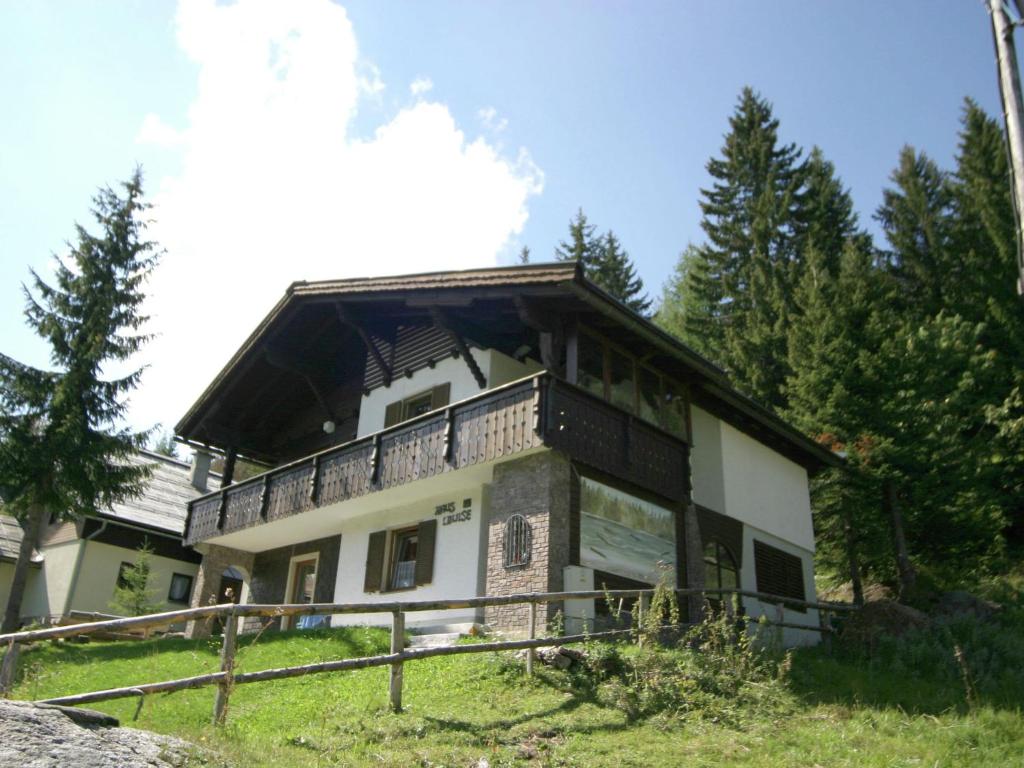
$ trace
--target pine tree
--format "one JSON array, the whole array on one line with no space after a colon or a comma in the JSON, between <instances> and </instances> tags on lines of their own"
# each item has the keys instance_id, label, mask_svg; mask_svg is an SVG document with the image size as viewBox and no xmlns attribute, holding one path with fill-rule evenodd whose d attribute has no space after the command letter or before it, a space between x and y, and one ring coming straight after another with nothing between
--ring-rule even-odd
<instances>
[{"instance_id":1,"label":"pine tree","mask_svg":"<svg viewBox=\"0 0 1024 768\"><path fill-rule=\"evenodd\" d=\"M107 365L128 360L149 338L140 332L146 318L141 313L143 283L157 260L156 244L144 240L146 204L142 200L141 171L136 171L124 185L124 197L107 187L97 193L92 213L101 232L95 235L77 225L77 241L65 259L58 259L55 284L51 286L32 271L33 290L25 289L27 322L50 346L54 371L41 371L0 354L0 488L7 513L16 515L25 531L12 582L2 632L17 628L29 560L44 520L51 515L59 519L74 519L139 493L149 468L129 461L136 450L144 446L149 432L135 432L121 425L127 409L126 396L139 383L141 369L111 380L102 377Z\"/></svg>"},{"instance_id":2,"label":"pine tree","mask_svg":"<svg viewBox=\"0 0 1024 768\"><path fill-rule=\"evenodd\" d=\"M714 182L711 188L701 190L702 225L709 240L703 251L708 263L706 289L698 304L715 308L706 323L720 327L712 340L720 349L718 357L740 387L765 404L779 409L785 405L782 390L787 373L786 339L794 284L798 274L800 221L805 169L794 144L781 145L778 139L778 120L773 117L770 104L747 87L742 92L719 158L712 158L706 167Z\"/></svg>"},{"instance_id":3,"label":"pine tree","mask_svg":"<svg viewBox=\"0 0 1024 768\"><path fill-rule=\"evenodd\" d=\"M152 450L156 453L167 456L171 458L178 458L177 448L177 444L174 439L174 434L170 431L165 431L160 433L153 444Z\"/></svg>"},{"instance_id":4,"label":"pine tree","mask_svg":"<svg viewBox=\"0 0 1024 768\"><path fill-rule=\"evenodd\" d=\"M163 604L153 599L156 592L150 585L152 568L151 559L154 551L148 540L144 540L138 549L134 563L124 567L119 576L119 581L115 589L113 598L109 604L110 609L116 614L126 616L138 616L157 612Z\"/></svg>"},{"instance_id":5,"label":"pine tree","mask_svg":"<svg viewBox=\"0 0 1024 768\"><path fill-rule=\"evenodd\" d=\"M895 187L883 191L883 202L876 215L891 247L885 254L889 270L897 280L898 292L893 298L904 310L921 318L935 315L945 307L946 293L964 276L962 266L955 257L951 242L952 194L947 177L929 157L905 146L900 154L899 163L890 178Z\"/></svg>"},{"instance_id":6,"label":"pine tree","mask_svg":"<svg viewBox=\"0 0 1024 768\"><path fill-rule=\"evenodd\" d=\"M716 308L707 304L710 287L708 283L708 261L698 246L690 243L680 255L672 274L663 286L659 309L654 319L657 324L705 357L714 358L717 348L714 334L721 329L711 319Z\"/></svg>"},{"instance_id":7,"label":"pine tree","mask_svg":"<svg viewBox=\"0 0 1024 768\"><path fill-rule=\"evenodd\" d=\"M591 263L588 276L611 295L639 314L645 316L650 312L651 301L644 293L642 280L638 277L629 255L622 247L620 242L610 229L599 243L598 255Z\"/></svg>"},{"instance_id":8,"label":"pine tree","mask_svg":"<svg viewBox=\"0 0 1024 768\"><path fill-rule=\"evenodd\" d=\"M569 222L569 241L562 241L555 250L556 260L576 260L583 266L586 276L613 297L641 315L645 315L650 311L651 301L644 293L643 285L628 254L611 230L602 236L596 234L597 227L589 222L583 211L579 209L574 219Z\"/></svg>"},{"instance_id":9,"label":"pine tree","mask_svg":"<svg viewBox=\"0 0 1024 768\"><path fill-rule=\"evenodd\" d=\"M529 247L524 245L518 255L518 260L520 264L530 264L530 251Z\"/></svg>"}]
</instances>

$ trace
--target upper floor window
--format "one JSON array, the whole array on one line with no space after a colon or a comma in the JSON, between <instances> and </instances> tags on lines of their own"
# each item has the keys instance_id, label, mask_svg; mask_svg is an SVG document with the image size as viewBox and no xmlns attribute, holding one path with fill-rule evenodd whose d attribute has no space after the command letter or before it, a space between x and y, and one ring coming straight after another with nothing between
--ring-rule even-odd
<instances>
[{"instance_id":1,"label":"upper floor window","mask_svg":"<svg viewBox=\"0 0 1024 768\"><path fill-rule=\"evenodd\" d=\"M577 382L580 387L664 429L689 438L686 388L681 383L661 374L614 344L588 332L579 334Z\"/></svg>"},{"instance_id":2,"label":"upper floor window","mask_svg":"<svg viewBox=\"0 0 1024 768\"><path fill-rule=\"evenodd\" d=\"M449 403L450 395L450 383L444 383L406 398L393 402L386 407L384 429L423 414L443 407Z\"/></svg>"}]
</instances>

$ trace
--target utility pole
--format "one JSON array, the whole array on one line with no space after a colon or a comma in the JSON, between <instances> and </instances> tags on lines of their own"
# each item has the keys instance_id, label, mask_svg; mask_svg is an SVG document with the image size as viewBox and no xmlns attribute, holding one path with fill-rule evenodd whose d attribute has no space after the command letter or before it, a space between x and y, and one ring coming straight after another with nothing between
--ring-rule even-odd
<instances>
[{"instance_id":1,"label":"utility pole","mask_svg":"<svg viewBox=\"0 0 1024 768\"><path fill-rule=\"evenodd\" d=\"M1018 66L1013 37L1014 26L1021 23L1020 19L1012 21L1007 11L1006 0L988 0L998 67L999 85L1006 130L1013 196L1017 227L1018 293L1024 296L1024 101L1022 97ZM1024 18L1024 0L1014 0L1018 15Z\"/></svg>"}]
</instances>

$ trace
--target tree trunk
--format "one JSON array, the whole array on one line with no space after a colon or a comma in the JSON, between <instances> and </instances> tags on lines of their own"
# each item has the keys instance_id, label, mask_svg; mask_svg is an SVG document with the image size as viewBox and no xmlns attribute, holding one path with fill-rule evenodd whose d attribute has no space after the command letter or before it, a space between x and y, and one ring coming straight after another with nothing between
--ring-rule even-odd
<instances>
[{"instance_id":1,"label":"tree trunk","mask_svg":"<svg viewBox=\"0 0 1024 768\"><path fill-rule=\"evenodd\" d=\"M883 483L883 507L888 511L891 522L895 554L899 580L899 597L905 598L909 595L916 581L916 572L910 560L907 547L903 524L903 519L900 510L895 485L890 479Z\"/></svg>"},{"instance_id":2,"label":"tree trunk","mask_svg":"<svg viewBox=\"0 0 1024 768\"><path fill-rule=\"evenodd\" d=\"M859 559L856 546L856 539L852 516L850 509L845 509L843 513L843 523L848 559L849 570L854 603L858 605L863 605L864 601L863 585L861 576Z\"/></svg>"},{"instance_id":3,"label":"tree trunk","mask_svg":"<svg viewBox=\"0 0 1024 768\"><path fill-rule=\"evenodd\" d=\"M40 504L32 504L29 509L27 517L24 521L23 536L11 584L10 592L1 630L4 633L14 632L18 630L20 623L20 612L27 580L32 554L38 541L39 535L46 513L45 507Z\"/></svg>"}]
</instances>

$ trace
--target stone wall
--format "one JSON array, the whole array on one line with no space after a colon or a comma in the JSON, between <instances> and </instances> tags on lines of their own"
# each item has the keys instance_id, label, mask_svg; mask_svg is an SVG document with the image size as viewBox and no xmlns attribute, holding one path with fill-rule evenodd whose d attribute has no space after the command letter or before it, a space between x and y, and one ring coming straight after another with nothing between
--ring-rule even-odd
<instances>
[{"instance_id":1,"label":"stone wall","mask_svg":"<svg viewBox=\"0 0 1024 768\"><path fill-rule=\"evenodd\" d=\"M197 573L192 595L191 607L201 607L214 604L220 591L222 575L227 568L232 566L243 570L248 574L252 574L254 554L216 545L207 545ZM186 635L191 638L205 637L211 633L212 620L189 621L186 626Z\"/></svg>"},{"instance_id":2,"label":"stone wall","mask_svg":"<svg viewBox=\"0 0 1024 768\"><path fill-rule=\"evenodd\" d=\"M563 589L563 567L570 564L570 491L572 480L570 463L566 457L552 450L496 465L489 493L487 546L486 595L559 591ZM531 526L532 542L530 562L526 565L506 568L504 564L504 534L506 521L513 514L522 514ZM494 629L515 634L527 632L529 609L527 605L491 606L485 610L485 622ZM560 607L552 605L538 611L538 632L542 631L544 622L549 621Z\"/></svg>"},{"instance_id":3,"label":"stone wall","mask_svg":"<svg viewBox=\"0 0 1024 768\"><path fill-rule=\"evenodd\" d=\"M291 559L296 556L319 554L314 595L315 602L333 602L341 538L337 535L265 551L255 555L248 599L250 603L275 604L285 603L288 586L287 582ZM254 631L261 628L265 619L252 617L245 620L243 631ZM274 619L270 626L275 629L280 628L280 619Z\"/></svg>"}]
</instances>

